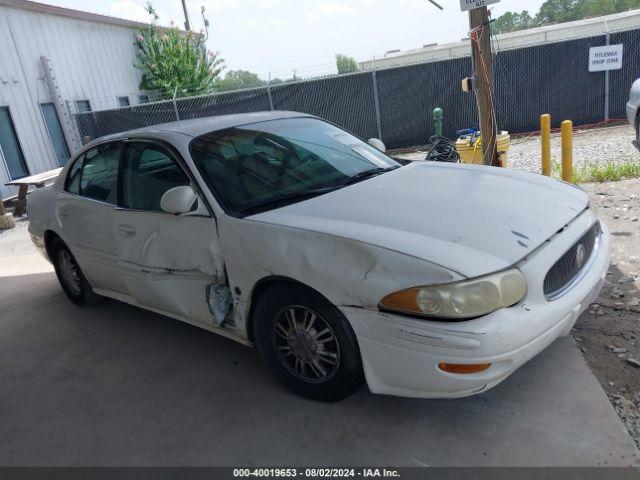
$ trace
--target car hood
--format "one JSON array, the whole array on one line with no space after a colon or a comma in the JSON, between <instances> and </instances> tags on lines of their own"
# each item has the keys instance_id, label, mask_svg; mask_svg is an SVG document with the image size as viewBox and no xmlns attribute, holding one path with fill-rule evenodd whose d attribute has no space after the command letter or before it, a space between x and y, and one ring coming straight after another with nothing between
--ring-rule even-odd
<instances>
[{"instance_id":1,"label":"car hood","mask_svg":"<svg viewBox=\"0 0 640 480\"><path fill-rule=\"evenodd\" d=\"M252 216L248 220L295 228L347 238L410 255L448 268L467 278L509 268L538 247L588 207L588 195L574 186L538 175L491 167L420 162L309 200Z\"/></svg>"}]
</instances>

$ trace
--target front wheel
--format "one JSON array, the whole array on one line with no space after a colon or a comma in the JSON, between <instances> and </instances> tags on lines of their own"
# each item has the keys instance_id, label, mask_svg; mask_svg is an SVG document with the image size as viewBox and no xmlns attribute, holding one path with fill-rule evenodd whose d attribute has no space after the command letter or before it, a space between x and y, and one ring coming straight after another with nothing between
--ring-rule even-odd
<instances>
[{"instance_id":1,"label":"front wheel","mask_svg":"<svg viewBox=\"0 0 640 480\"><path fill-rule=\"evenodd\" d=\"M339 310L325 299L311 290L299 285L282 285L268 289L259 299L255 309L255 339L259 351L282 381L294 392L304 397L325 402L339 401L351 395L362 383L362 364L356 337L346 319Z\"/></svg>"}]
</instances>

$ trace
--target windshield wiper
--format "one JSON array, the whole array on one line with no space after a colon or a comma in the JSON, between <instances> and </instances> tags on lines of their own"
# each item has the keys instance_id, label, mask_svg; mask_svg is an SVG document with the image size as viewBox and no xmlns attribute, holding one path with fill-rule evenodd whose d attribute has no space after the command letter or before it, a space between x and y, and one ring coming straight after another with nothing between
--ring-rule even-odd
<instances>
[{"instance_id":1,"label":"windshield wiper","mask_svg":"<svg viewBox=\"0 0 640 480\"><path fill-rule=\"evenodd\" d=\"M344 185L338 185L307 190L279 195L270 199L248 206L238 211L238 213L245 214L260 211L264 209L273 208L277 208L286 204L293 203L311 198L331 192L340 189Z\"/></svg>"},{"instance_id":2,"label":"windshield wiper","mask_svg":"<svg viewBox=\"0 0 640 480\"><path fill-rule=\"evenodd\" d=\"M341 185L345 186L354 184L359 182L382 174L400 168L400 166L394 166L392 167L382 168L382 167L364 171L358 173L345 180Z\"/></svg>"},{"instance_id":3,"label":"windshield wiper","mask_svg":"<svg viewBox=\"0 0 640 480\"><path fill-rule=\"evenodd\" d=\"M391 167L383 168L382 167L370 170L360 172L338 184L307 190L279 195L270 199L250 205L237 211L239 213L245 215L258 212L272 208L276 208L325 194L340 189L344 187L382 174L400 168L400 166L395 166Z\"/></svg>"}]
</instances>

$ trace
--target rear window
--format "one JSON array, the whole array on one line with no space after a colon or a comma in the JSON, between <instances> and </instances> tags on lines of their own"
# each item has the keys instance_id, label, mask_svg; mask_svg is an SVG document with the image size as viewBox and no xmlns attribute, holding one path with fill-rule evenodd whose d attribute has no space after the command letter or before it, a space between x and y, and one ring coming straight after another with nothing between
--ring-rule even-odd
<instances>
[{"instance_id":1,"label":"rear window","mask_svg":"<svg viewBox=\"0 0 640 480\"><path fill-rule=\"evenodd\" d=\"M117 204L117 190L120 149L120 143L109 143L92 148L74 162L69 171L66 181L66 191L73 194L115 205Z\"/></svg>"}]
</instances>

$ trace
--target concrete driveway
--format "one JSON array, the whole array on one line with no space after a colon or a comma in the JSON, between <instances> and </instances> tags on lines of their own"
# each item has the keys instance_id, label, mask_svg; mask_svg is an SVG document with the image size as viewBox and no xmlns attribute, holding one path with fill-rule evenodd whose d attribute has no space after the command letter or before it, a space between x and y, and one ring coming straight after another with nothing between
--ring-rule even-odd
<instances>
[{"instance_id":1,"label":"concrete driveway","mask_svg":"<svg viewBox=\"0 0 640 480\"><path fill-rule=\"evenodd\" d=\"M501 385L483 395L467 399L442 401L413 400L371 395L365 388L342 403L325 405L298 398L279 385L253 350L190 326L112 300L84 310L73 305L64 296L48 264L32 253L3 258L0 270L0 465L293 465L486 466L556 466L629 465L638 463L638 451L570 337L560 340Z\"/></svg>"}]
</instances>

